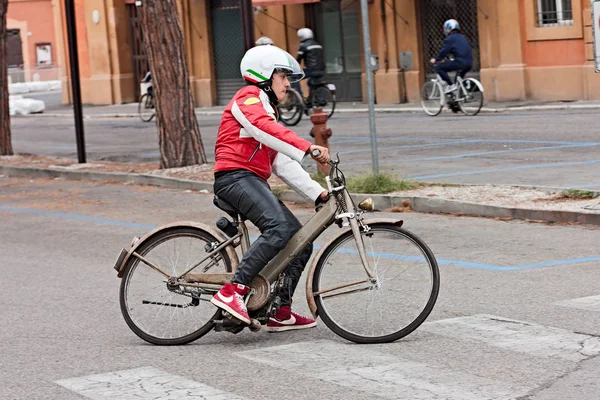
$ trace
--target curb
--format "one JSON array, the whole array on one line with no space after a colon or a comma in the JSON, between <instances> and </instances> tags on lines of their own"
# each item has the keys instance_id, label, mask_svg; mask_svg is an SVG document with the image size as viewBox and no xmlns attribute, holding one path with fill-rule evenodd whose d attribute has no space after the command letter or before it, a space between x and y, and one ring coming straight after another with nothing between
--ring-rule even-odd
<instances>
[{"instance_id":1,"label":"curb","mask_svg":"<svg viewBox=\"0 0 600 400\"><path fill-rule=\"evenodd\" d=\"M587 110L600 109L600 104L560 104L556 105L542 105L520 106L512 106L492 108L483 106L480 113L498 113L526 111L544 111L567 110ZM139 118L138 113L122 113L117 112L113 113L96 114L84 115L84 119L121 118ZM395 108L391 107L387 108L375 108L375 113L387 114L392 113L422 113L422 107L415 107ZM202 116L221 116L224 110L196 110L194 114ZM35 116L63 118L68 117L73 117L72 113L40 113ZM336 114L343 113L368 113L368 108L357 108L353 109L336 109Z\"/></svg>"},{"instance_id":2,"label":"curb","mask_svg":"<svg viewBox=\"0 0 600 400\"><path fill-rule=\"evenodd\" d=\"M425 197L413 197L376 194L353 194L352 197L358 202L371 196L377 208L382 210L402 205L407 199L410 203L410 209L417 212L449 214L484 217L542 221L553 223L574 223L594 225L600 225L600 213L581 213L569 211L560 211L514 208ZM59 178L71 180L104 181L114 181L126 183L191 190L195 190L212 193L214 183L144 174L120 173L85 171L71 171L56 169L24 167L14 167L0 165L0 174L5 176L37 178ZM307 203L306 199L291 190L287 190L280 193L278 197L284 201L291 201L301 203Z\"/></svg>"}]
</instances>

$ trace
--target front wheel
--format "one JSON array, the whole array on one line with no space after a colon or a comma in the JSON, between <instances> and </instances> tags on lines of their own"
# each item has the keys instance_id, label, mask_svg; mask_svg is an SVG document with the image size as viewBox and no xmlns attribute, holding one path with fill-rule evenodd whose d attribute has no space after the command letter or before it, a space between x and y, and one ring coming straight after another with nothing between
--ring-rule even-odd
<instances>
[{"instance_id":1,"label":"front wheel","mask_svg":"<svg viewBox=\"0 0 600 400\"><path fill-rule=\"evenodd\" d=\"M145 93L141 98L138 106L138 110L141 120L145 122L150 122L154 118L155 114L155 108L154 99L152 95Z\"/></svg>"},{"instance_id":2,"label":"front wheel","mask_svg":"<svg viewBox=\"0 0 600 400\"><path fill-rule=\"evenodd\" d=\"M214 326L213 321L218 311L209 301L215 293L187 285L185 280L170 280L137 257L132 254L126 265L120 288L120 304L122 313L127 324L134 333L147 342L158 345L181 345L194 341L209 332ZM184 273L207 255L219 241L210 234L202 230L182 226L163 231L152 237L138 247L136 253L172 277L176 277ZM232 270L231 263L227 253L223 250L192 270L194 274L207 273L226 273Z\"/></svg>"},{"instance_id":3,"label":"front wheel","mask_svg":"<svg viewBox=\"0 0 600 400\"><path fill-rule=\"evenodd\" d=\"M478 114L483 106L484 96L477 83L474 79L470 78L463 81L463 84L459 86L458 91L459 95L458 104L463 113L470 116L474 116Z\"/></svg>"},{"instance_id":4,"label":"front wheel","mask_svg":"<svg viewBox=\"0 0 600 400\"><path fill-rule=\"evenodd\" d=\"M313 293L319 315L327 326L338 335L353 342L367 344L392 342L404 337L412 332L423 323L432 310L438 296L440 280L438 267L434 255L424 242L415 235L392 224L381 223L371 225L370 230L361 233L370 266L373 272L373 279L369 279L361 262L353 233L349 231L343 234L328 247L318 261L313 278Z\"/></svg>"},{"instance_id":5,"label":"front wheel","mask_svg":"<svg viewBox=\"0 0 600 400\"><path fill-rule=\"evenodd\" d=\"M421 100L422 108L427 115L432 116L437 116L442 111L443 105L443 97L444 95L442 85L436 81L427 81L423 86L421 92Z\"/></svg>"}]
</instances>

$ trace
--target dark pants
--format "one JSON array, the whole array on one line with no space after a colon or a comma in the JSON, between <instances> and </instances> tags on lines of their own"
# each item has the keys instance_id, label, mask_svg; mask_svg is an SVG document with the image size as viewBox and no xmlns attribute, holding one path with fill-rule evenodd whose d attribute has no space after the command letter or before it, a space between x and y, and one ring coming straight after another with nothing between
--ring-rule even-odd
<instances>
[{"instance_id":1,"label":"dark pants","mask_svg":"<svg viewBox=\"0 0 600 400\"><path fill-rule=\"evenodd\" d=\"M276 198L267 182L260 178L252 172L244 170L236 170L220 176L216 177L214 184L214 193L234 207L258 228L261 234L244 255L231 282L249 285L252 280L282 248L286 245L288 240L303 226L284 204ZM287 267L285 284L280 294L282 305L291 305L293 295L302 273L312 254L312 244L309 244Z\"/></svg>"},{"instance_id":2,"label":"dark pants","mask_svg":"<svg viewBox=\"0 0 600 400\"><path fill-rule=\"evenodd\" d=\"M458 60L451 60L435 65L434 68L435 70L445 82L451 85L454 83L449 76L448 73L449 72L457 71L457 76L460 76L462 78L471 70L472 66Z\"/></svg>"},{"instance_id":3,"label":"dark pants","mask_svg":"<svg viewBox=\"0 0 600 400\"><path fill-rule=\"evenodd\" d=\"M307 81L309 88L312 84L312 79L315 78L320 78L324 76L324 72L322 71L310 71L306 69L304 69L305 77L308 78L308 83ZM292 87L299 92L302 97L304 97L301 88L300 82L299 81L292 84Z\"/></svg>"}]
</instances>

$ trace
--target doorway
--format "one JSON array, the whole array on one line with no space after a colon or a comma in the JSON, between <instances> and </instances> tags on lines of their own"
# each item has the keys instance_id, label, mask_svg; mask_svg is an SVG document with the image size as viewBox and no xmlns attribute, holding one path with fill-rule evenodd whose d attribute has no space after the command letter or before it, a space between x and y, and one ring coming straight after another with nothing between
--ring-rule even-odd
<instances>
[{"instance_id":1,"label":"doorway","mask_svg":"<svg viewBox=\"0 0 600 400\"><path fill-rule=\"evenodd\" d=\"M336 85L336 100L341 101L362 101L362 83L361 79L362 69L361 59L360 12L360 1L354 0L323 0L315 7L316 39L323 47L326 67L326 80Z\"/></svg>"}]
</instances>

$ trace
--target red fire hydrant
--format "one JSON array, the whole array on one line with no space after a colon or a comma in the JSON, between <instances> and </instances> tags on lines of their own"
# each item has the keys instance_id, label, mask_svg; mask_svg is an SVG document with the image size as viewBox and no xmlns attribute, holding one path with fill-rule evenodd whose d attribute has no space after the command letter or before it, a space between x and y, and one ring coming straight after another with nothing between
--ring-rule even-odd
<instances>
[{"instance_id":1,"label":"red fire hydrant","mask_svg":"<svg viewBox=\"0 0 600 400\"><path fill-rule=\"evenodd\" d=\"M328 118L328 115L323 112L322 108L314 108L314 113L310 117L311 121L314 125L310 133L311 137L315 138L315 145L325 147L329 149L328 143L328 139L331 137L332 133L331 129L326 126ZM330 165L317 163L318 171L323 174L329 174L330 170Z\"/></svg>"}]
</instances>

